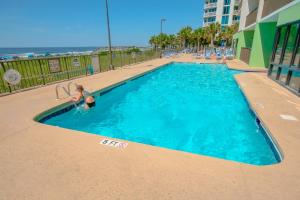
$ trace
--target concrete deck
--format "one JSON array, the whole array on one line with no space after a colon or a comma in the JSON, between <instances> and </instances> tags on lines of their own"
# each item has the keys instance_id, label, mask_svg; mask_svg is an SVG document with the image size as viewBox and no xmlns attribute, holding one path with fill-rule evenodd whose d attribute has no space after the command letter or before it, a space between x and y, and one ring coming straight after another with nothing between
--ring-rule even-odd
<instances>
[{"instance_id":1,"label":"concrete deck","mask_svg":"<svg viewBox=\"0 0 300 200\"><path fill-rule=\"evenodd\" d=\"M55 127L42 124L33 121L34 116L68 100L55 100L54 85L6 96L0 98L0 195L0 199L88 199L223 199L273 199L300 199L300 98L267 78L265 73L256 73L252 72L236 75L237 80L254 110L279 144L285 159L279 164L259 167L215 158L166 149L130 142L128 147L124 149L118 149L100 145L101 136ZM186 56L174 59L159 59L120 69L78 79L77 83L87 85L89 90L94 91L105 87L172 61L187 62L203 62ZM235 60L227 62L231 68L248 69L246 65ZM282 114L295 116L296 121L289 121L281 118Z\"/></svg>"}]
</instances>

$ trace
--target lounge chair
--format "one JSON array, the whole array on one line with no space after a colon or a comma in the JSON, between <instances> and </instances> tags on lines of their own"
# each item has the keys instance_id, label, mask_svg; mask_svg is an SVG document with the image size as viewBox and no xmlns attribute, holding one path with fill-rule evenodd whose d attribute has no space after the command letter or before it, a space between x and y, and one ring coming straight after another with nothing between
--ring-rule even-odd
<instances>
[{"instance_id":1,"label":"lounge chair","mask_svg":"<svg viewBox=\"0 0 300 200\"><path fill-rule=\"evenodd\" d=\"M218 49L216 52L216 58L217 60L221 60L223 56L222 55L220 51Z\"/></svg>"},{"instance_id":2,"label":"lounge chair","mask_svg":"<svg viewBox=\"0 0 300 200\"><path fill-rule=\"evenodd\" d=\"M231 49L227 49L229 50L227 50L226 49L225 56L227 60L231 60L235 57L234 56Z\"/></svg>"},{"instance_id":3,"label":"lounge chair","mask_svg":"<svg viewBox=\"0 0 300 200\"><path fill-rule=\"evenodd\" d=\"M205 54L205 59L211 59L211 55L212 57L211 52L212 51L206 51Z\"/></svg>"},{"instance_id":4,"label":"lounge chair","mask_svg":"<svg viewBox=\"0 0 300 200\"><path fill-rule=\"evenodd\" d=\"M204 55L199 53L198 53L196 57L196 59L200 59L204 58Z\"/></svg>"},{"instance_id":5,"label":"lounge chair","mask_svg":"<svg viewBox=\"0 0 300 200\"><path fill-rule=\"evenodd\" d=\"M193 53L192 56L192 57L196 58L197 57L197 53Z\"/></svg>"}]
</instances>

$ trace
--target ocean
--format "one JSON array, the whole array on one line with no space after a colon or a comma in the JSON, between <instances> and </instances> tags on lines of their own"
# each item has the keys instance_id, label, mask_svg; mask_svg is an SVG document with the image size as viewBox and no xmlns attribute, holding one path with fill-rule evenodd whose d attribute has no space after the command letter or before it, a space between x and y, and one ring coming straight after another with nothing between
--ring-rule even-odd
<instances>
[{"instance_id":1,"label":"ocean","mask_svg":"<svg viewBox=\"0 0 300 200\"><path fill-rule=\"evenodd\" d=\"M32 53L36 54L55 53L59 53L76 52L80 52L93 51L97 49L100 49L100 47L24 47L22 48L0 48L0 56L15 54L21 54ZM103 46L102 49L104 49Z\"/></svg>"}]
</instances>

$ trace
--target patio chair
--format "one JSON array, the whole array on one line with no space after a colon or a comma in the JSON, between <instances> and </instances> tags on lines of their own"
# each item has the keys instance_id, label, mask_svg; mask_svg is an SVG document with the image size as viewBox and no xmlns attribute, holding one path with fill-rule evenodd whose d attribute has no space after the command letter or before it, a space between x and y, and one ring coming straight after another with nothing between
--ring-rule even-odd
<instances>
[{"instance_id":1,"label":"patio chair","mask_svg":"<svg viewBox=\"0 0 300 200\"><path fill-rule=\"evenodd\" d=\"M220 51L218 49L216 52L216 58L217 60L221 60L223 56L222 55Z\"/></svg>"},{"instance_id":2,"label":"patio chair","mask_svg":"<svg viewBox=\"0 0 300 200\"><path fill-rule=\"evenodd\" d=\"M205 54L205 59L211 59L212 54L211 51L206 51Z\"/></svg>"},{"instance_id":3,"label":"patio chair","mask_svg":"<svg viewBox=\"0 0 300 200\"><path fill-rule=\"evenodd\" d=\"M225 56L227 60L232 60L234 57L233 53L231 49L227 49L225 53Z\"/></svg>"}]
</instances>

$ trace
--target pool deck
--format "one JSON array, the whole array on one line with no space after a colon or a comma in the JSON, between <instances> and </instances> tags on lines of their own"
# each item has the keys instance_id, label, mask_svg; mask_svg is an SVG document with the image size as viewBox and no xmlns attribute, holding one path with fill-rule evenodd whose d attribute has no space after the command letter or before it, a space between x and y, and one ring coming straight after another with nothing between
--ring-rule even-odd
<instances>
[{"instance_id":1,"label":"pool deck","mask_svg":"<svg viewBox=\"0 0 300 200\"><path fill-rule=\"evenodd\" d=\"M238 60L226 61L230 68L258 72L249 72L236 75L236 79L253 109L278 143L284 157L283 161L279 164L266 166L256 166L204 156L130 142L127 148L119 149L98 144L104 137L87 133L36 123L33 119L37 114L67 101L67 99L55 100L55 85L51 85L2 97L0 99L0 199L60 199L153 199L236 199L271 200L287 199L300 199L300 98L268 78L264 70L250 68ZM72 81L85 85L88 90L95 91L173 61L184 62L217 62L194 59L190 56L184 55L178 58L166 59L158 59L91 76L80 78ZM295 117L295 121L285 120L279 115L289 115Z\"/></svg>"}]
</instances>

